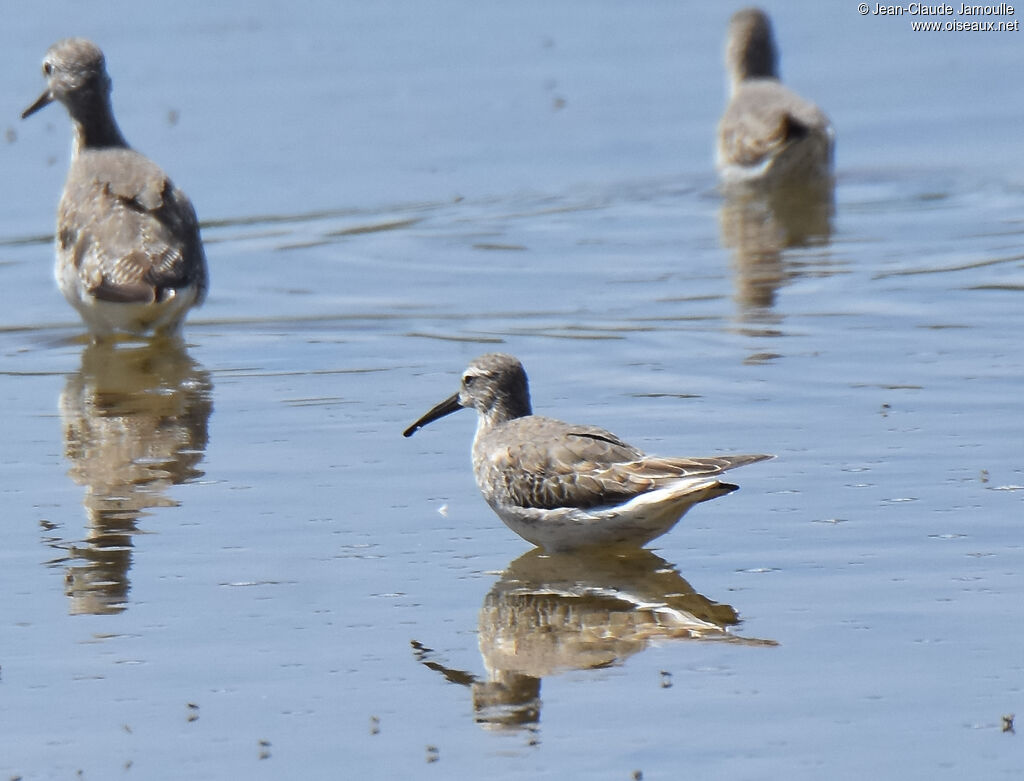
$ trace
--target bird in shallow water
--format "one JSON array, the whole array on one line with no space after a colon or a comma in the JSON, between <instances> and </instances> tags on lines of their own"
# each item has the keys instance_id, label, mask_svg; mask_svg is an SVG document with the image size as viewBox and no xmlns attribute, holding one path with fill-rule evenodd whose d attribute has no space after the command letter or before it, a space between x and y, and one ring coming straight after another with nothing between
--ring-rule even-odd
<instances>
[{"instance_id":1,"label":"bird in shallow water","mask_svg":"<svg viewBox=\"0 0 1024 781\"><path fill-rule=\"evenodd\" d=\"M790 177L829 177L831 173L834 141L834 131L829 119L817 105L801 97L780 82L778 72L778 56L769 16L759 8L746 8L735 13L730 21L726 41L725 58L730 84L730 100L718 127L717 166L724 182L783 181Z\"/></svg>"},{"instance_id":2,"label":"bird in shallow water","mask_svg":"<svg viewBox=\"0 0 1024 781\"><path fill-rule=\"evenodd\" d=\"M719 481L723 471L773 457L761 454L690 458L665 458L647 455L605 430L593 426L568 424L558 420L532 414L527 376L520 361L509 354L491 353L475 359L463 373L460 390L427 412L403 433L408 437L429 423L462 408L474 408L479 416L472 451L474 474L482 495L503 522L524 539L549 551L564 551L599 545L622 544L640 546L670 530L692 505L732 492L739 486Z\"/></svg>"},{"instance_id":3,"label":"bird in shallow water","mask_svg":"<svg viewBox=\"0 0 1024 781\"><path fill-rule=\"evenodd\" d=\"M188 198L153 161L129 147L115 121L110 102L111 83L100 48L86 39L74 38L59 41L48 49L42 67L48 85L40 97L21 114L24 119L54 101L64 104L75 128L72 159L58 211L56 279L64 296L79 313L95 339L122 333L138 336L148 332L177 334L189 309L202 303L207 289L207 267L196 214Z\"/></svg>"}]
</instances>

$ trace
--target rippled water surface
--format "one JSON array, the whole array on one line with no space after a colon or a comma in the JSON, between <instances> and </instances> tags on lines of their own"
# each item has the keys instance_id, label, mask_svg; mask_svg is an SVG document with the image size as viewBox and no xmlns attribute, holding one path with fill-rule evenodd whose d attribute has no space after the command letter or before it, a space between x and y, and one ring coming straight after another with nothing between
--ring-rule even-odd
<instances>
[{"instance_id":1,"label":"rippled water surface","mask_svg":"<svg viewBox=\"0 0 1024 781\"><path fill-rule=\"evenodd\" d=\"M711 154L714 125L724 103L720 42L731 7L672 3L309 3L229 9L194 3L146 10L134 4L27 4L10 18L2 57L4 208L0 213L0 384L5 402L0 566L0 775L13 778L647 778L1015 778L1024 766L1024 746L1003 717L1024 710L1024 505L1024 172L1021 34L912 34L908 20L858 15L855 4L799 2L774 10L785 78L828 110L838 129L837 183L832 203L726 199L716 189ZM52 282L52 227L71 135L59 106L21 123L16 116L43 88L38 66L46 46L66 34L90 35L106 50L124 134L168 169L199 209L212 273L211 297L186 325L187 345L91 346ZM645 450L670 455L771 451L778 458L736 472L742 491L695 509L669 534L635 555L543 556L503 526L478 495L468 464L474 417L465 411L403 440L402 429L455 388L466 362L489 349L515 353L526 364L537 412L607 427Z\"/></svg>"}]
</instances>

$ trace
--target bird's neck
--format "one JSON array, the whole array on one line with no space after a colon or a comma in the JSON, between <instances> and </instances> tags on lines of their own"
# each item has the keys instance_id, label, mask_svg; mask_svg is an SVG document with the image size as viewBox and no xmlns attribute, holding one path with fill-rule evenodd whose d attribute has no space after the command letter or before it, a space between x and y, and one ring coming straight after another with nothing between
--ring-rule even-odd
<instances>
[{"instance_id":1,"label":"bird's neck","mask_svg":"<svg viewBox=\"0 0 1024 781\"><path fill-rule=\"evenodd\" d=\"M737 45L731 48L728 54L728 60L731 86L734 93L742 82L751 79L778 79L778 59L773 40L764 37L745 42L742 46Z\"/></svg>"},{"instance_id":2,"label":"bird's neck","mask_svg":"<svg viewBox=\"0 0 1024 781\"><path fill-rule=\"evenodd\" d=\"M495 404L481 416L481 426L486 424L486 428L491 428L517 418L533 415L529 398L521 399L513 395L500 399L500 403Z\"/></svg>"},{"instance_id":3,"label":"bird's neck","mask_svg":"<svg viewBox=\"0 0 1024 781\"><path fill-rule=\"evenodd\" d=\"M486 410L479 413L476 435L477 439L483 436L493 429L517 418L525 417L532 414L530 402L512 404L506 399L503 403L497 404Z\"/></svg>"},{"instance_id":4,"label":"bird's neck","mask_svg":"<svg viewBox=\"0 0 1024 781\"><path fill-rule=\"evenodd\" d=\"M76 154L84 149L117 148L126 148L128 145L114 118L108 98L100 98L85 110L72 110L72 117L74 128L74 150Z\"/></svg>"}]
</instances>

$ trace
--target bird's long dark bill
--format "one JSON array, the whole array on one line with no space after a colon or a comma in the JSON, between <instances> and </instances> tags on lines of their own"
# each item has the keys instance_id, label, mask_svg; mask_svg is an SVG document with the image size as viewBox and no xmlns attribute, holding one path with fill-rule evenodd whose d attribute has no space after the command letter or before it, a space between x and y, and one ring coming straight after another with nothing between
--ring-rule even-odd
<instances>
[{"instance_id":1,"label":"bird's long dark bill","mask_svg":"<svg viewBox=\"0 0 1024 781\"><path fill-rule=\"evenodd\" d=\"M459 401L459 394L457 393L437 404L407 429L403 433L403 437L410 437L418 430L431 422L455 412L461 408Z\"/></svg>"},{"instance_id":2,"label":"bird's long dark bill","mask_svg":"<svg viewBox=\"0 0 1024 781\"><path fill-rule=\"evenodd\" d=\"M25 119L44 107L50 103L53 99L49 91L47 90L30 106L23 111L21 115L21 119Z\"/></svg>"}]
</instances>

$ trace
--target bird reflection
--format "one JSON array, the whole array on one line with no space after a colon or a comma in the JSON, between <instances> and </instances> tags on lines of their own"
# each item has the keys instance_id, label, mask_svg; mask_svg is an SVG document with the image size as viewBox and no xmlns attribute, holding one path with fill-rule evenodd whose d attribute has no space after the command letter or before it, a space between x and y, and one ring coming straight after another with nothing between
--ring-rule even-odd
<instances>
[{"instance_id":1,"label":"bird reflection","mask_svg":"<svg viewBox=\"0 0 1024 781\"><path fill-rule=\"evenodd\" d=\"M138 520L149 508L174 506L178 503L165 494L168 488L203 475L197 466L203 457L208 437L208 421L212 408L210 375L193 361L178 339L162 339L144 344L92 343L83 350L80 370L69 376L60 400L66 456L70 463L69 476L86 489L83 501L88 521L86 539L68 544L66 588L72 614L109 614L126 609L133 542Z\"/></svg>"},{"instance_id":2,"label":"bird reflection","mask_svg":"<svg viewBox=\"0 0 1024 781\"><path fill-rule=\"evenodd\" d=\"M732 249L735 276L736 298L744 319L755 320L770 319L778 290L792 278L806 271L793 262L786 263L785 251L796 248L823 247L829 243L834 209L834 195L831 177L810 176L803 179L771 184L755 183L737 183L724 187L725 199L720 211L720 229L723 246Z\"/></svg>"},{"instance_id":3,"label":"bird reflection","mask_svg":"<svg viewBox=\"0 0 1024 781\"><path fill-rule=\"evenodd\" d=\"M483 600L478 623L479 647L487 673L484 677L445 666L432 649L413 640L414 653L420 662L443 675L448 681L471 687L476 722L488 728L531 729L540 721L542 678L570 670L597 669L620 664L656 639L717 640L763 646L776 643L739 637L728 630L740 623L736 611L729 605L716 603L697 593L672 565L648 550L608 551L568 554L546 554L536 548L511 563Z\"/></svg>"}]
</instances>

